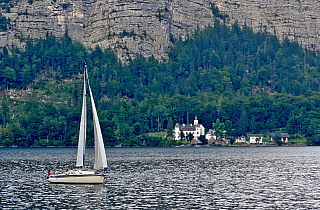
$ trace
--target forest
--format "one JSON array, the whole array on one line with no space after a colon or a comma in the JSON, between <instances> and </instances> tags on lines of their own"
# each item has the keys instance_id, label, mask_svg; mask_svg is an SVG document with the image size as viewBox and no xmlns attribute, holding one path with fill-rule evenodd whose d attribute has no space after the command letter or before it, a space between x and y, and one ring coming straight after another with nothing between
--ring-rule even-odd
<instances>
[{"instance_id":1,"label":"forest","mask_svg":"<svg viewBox=\"0 0 320 210\"><path fill-rule=\"evenodd\" d=\"M168 146L176 144L170 137L163 138L147 135L151 132L158 132L173 128L176 123L192 122L196 115L207 131L218 121L224 124L230 136L238 136L254 133L268 134L272 132L288 132L291 138L306 138L308 145L320 145L320 57L318 51L301 48L297 42L286 39L280 42L276 35L263 31L255 32L248 26L240 26L236 23L229 27L217 19L212 26L208 26L203 30L199 29L185 39L172 39L173 44L167 59L159 61L152 57L146 58L138 56L122 64L110 49L102 50L98 47L94 49L85 49L80 43L72 41L67 33L59 39L47 33L46 39L28 40L24 51L13 47L5 47L0 50L0 146L16 146L20 147L43 146L77 146L82 96L82 82L83 62L87 62L90 81L97 107L104 139L106 146ZM87 146L93 146L92 124L89 120Z\"/></svg>"}]
</instances>

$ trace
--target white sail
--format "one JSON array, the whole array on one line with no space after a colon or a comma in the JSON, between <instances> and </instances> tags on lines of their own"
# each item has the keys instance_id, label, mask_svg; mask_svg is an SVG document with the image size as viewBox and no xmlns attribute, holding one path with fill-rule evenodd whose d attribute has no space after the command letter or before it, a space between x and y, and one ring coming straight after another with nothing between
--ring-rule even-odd
<instances>
[{"instance_id":1,"label":"white sail","mask_svg":"<svg viewBox=\"0 0 320 210\"><path fill-rule=\"evenodd\" d=\"M83 98L82 109L80 127L78 145L78 149L77 158L76 167L83 167L84 165L84 157L85 153L86 137L87 116L86 105L86 75L85 77L86 72L84 72L84 81Z\"/></svg>"},{"instance_id":2,"label":"white sail","mask_svg":"<svg viewBox=\"0 0 320 210\"><path fill-rule=\"evenodd\" d=\"M102 134L98 117L95 104L90 86L89 81L88 79L88 84L90 96L92 107L93 120L94 128L95 149L95 154L94 169L102 169L106 170L108 168L107 163L105 149Z\"/></svg>"}]
</instances>

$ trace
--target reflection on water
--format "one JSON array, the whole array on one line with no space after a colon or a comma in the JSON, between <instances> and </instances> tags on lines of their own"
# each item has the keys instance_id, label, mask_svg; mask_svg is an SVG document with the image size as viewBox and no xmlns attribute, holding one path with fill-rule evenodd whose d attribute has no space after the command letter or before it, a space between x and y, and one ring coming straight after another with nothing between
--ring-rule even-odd
<instances>
[{"instance_id":1,"label":"reflection on water","mask_svg":"<svg viewBox=\"0 0 320 210\"><path fill-rule=\"evenodd\" d=\"M320 147L274 147L216 148L106 148L107 156L109 163L109 170L105 183L101 185L75 185L51 184L46 181L47 170L72 168L76 161L76 149L71 148L0 149L0 209L23 209L27 208L40 209L72 209L76 208L85 209L206 209L222 208L243 209L251 208L278 209L311 209L320 208L320 168ZM93 158L93 149L88 149L86 162L90 168Z\"/></svg>"}]
</instances>

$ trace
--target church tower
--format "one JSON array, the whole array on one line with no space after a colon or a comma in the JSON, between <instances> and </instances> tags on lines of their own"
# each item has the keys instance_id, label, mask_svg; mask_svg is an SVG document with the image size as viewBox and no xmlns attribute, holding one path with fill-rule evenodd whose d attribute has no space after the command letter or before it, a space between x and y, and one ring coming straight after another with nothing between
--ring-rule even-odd
<instances>
[{"instance_id":1,"label":"church tower","mask_svg":"<svg viewBox=\"0 0 320 210\"><path fill-rule=\"evenodd\" d=\"M197 115L195 116L194 125L198 125Z\"/></svg>"}]
</instances>

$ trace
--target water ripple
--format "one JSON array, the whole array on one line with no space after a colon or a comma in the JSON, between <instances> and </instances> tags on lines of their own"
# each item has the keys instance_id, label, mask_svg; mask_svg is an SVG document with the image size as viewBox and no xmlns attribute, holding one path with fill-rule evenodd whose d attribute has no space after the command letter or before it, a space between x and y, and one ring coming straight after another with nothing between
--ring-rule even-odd
<instances>
[{"instance_id":1,"label":"water ripple","mask_svg":"<svg viewBox=\"0 0 320 210\"><path fill-rule=\"evenodd\" d=\"M0 149L0 209L7 209L114 209L315 209L320 208L319 170L320 158L320 147L285 147L255 148L250 148L107 148L107 153L110 170L107 175L105 185L69 185L51 184L46 181L47 169L58 169L63 170L74 167L76 159L76 149L53 148L21 149ZM88 149L87 164L89 168L93 158L93 149Z\"/></svg>"}]
</instances>

